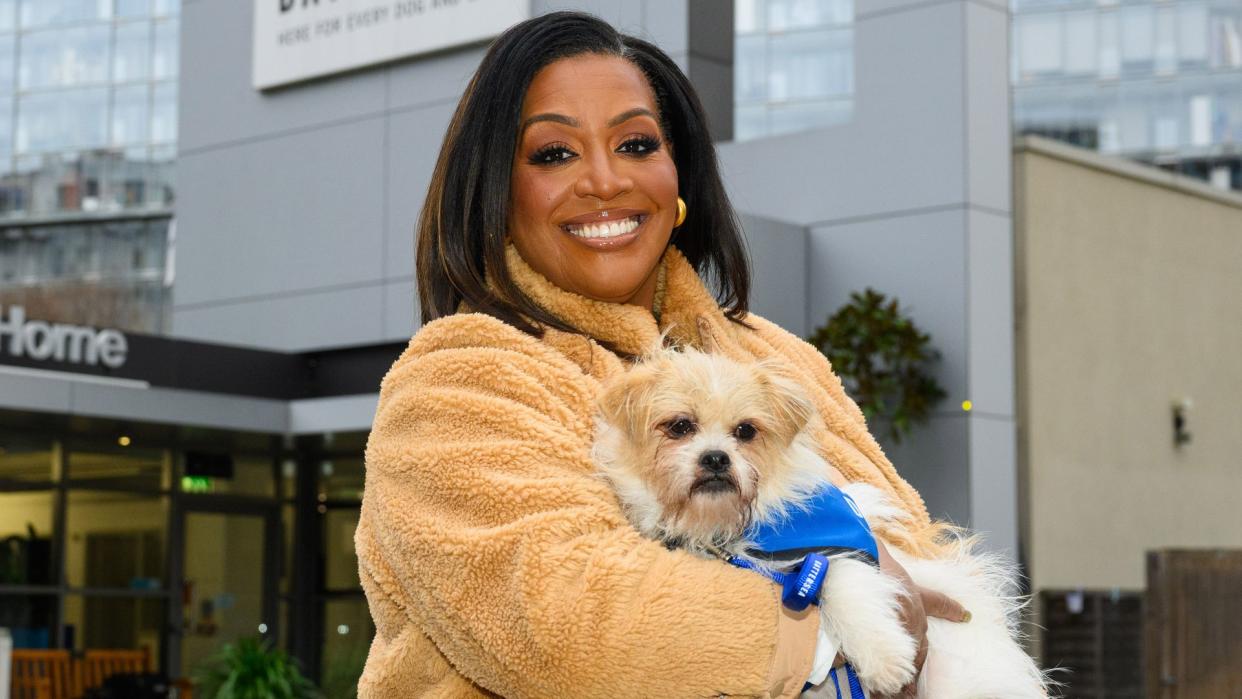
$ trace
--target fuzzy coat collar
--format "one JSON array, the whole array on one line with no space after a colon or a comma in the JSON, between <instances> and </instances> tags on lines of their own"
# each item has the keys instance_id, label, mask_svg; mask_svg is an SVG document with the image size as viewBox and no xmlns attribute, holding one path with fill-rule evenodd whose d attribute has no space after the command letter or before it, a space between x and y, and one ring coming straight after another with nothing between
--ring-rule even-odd
<instances>
[{"instance_id":1,"label":"fuzzy coat collar","mask_svg":"<svg viewBox=\"0 0 1242 699\"><path fill-rule=\"evenodd\" d=\"M669 245L660 261L663 285L658 283L655 302L659 316L640 306L598 301L560 288L529 266L511 242L505 249L506 265L513 280L536 304L577 328L593 339L607 341L620 350L637 356L658 345L661 332L670 328L667 342L701 347L698 331L699 323L706 321L715 329L726 327L730 323L692 265L675 246ZM719 341L722 333L718 331L714 333Z\"/></svg>"}]
</instances>

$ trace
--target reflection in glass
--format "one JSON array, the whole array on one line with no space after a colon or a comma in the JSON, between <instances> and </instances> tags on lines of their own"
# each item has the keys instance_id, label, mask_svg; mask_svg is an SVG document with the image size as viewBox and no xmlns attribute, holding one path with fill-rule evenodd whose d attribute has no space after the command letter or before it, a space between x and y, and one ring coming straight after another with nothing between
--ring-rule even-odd
<instances>
[{"instance_id":1,"label":"reflection in glass","mask_svg":"<svg viewBox=\"0 0 1242 699\"><path fill-rule=\"evenodd\" d=\"M110 25L94 25L28 33L22 36L19 69L20 86L24 89L97 84L108 81Z\"/></svg>"},{"instance_id":2,"label":"reflection in glass","mask_svg":"<svg viewBox=\"0 0 1242 699\"><path fill-rule=\"evenodd\" d=\"M0 431L0 481L14 481L26 483L51 483L58 479L57 446L49 439L27 436L14 432ZM12 261L4 258L4 246L0 243L0 280L6 274L7 268Z\"/></svg>"},{"instance_id":3,"label":"reflection in glass","mask_svg":"<svg viewBox=\"0 0 1242 699\"><path fill-rule=\"evenodd\" d=\"M185 516L185 591L181 597L184 631L181 641L182 667L173 669L176 674L187 676L224 643L257 635L261 625L271 629L277 621L263 618L263 573L265 536L263 517L191 512Z\"/></svg>"},{"instance_id":4,"label":"reflection in glass","mask_svg":"<svg viewBox=\"0 0 1242 699\"><path fill-rule=\"evenodd\" d=\"M40 595L16 595L0 594L0 628L7 628L12 638L14 648L35 649L47 649L52 647L56 639L54 631L57 600L54 594Z\"/></svg>"},{"instance_id":5,"label":"reflection in glass","mask_svg":"<svg viewBox=\"0 0 1242 699\"><path fill-rule=\"evenodd\" d=\"M67 595L64 600L63 624L65 637L65 646L79 652L91 649L145 649L149 655L151 668L158 668L161 634L166 625L167 600L160 597L126 597Z\"/></svg>"},{"instance_id":6,"label":"reflection in glass","mask_svg":"<svg viewBox=\"0 0 1242 699\"><path fill-rule=\"evenodd\" d=\"M353 692L363 668L371 641L376 633L364 598L360 596L355 599L337 599L324 602L324 615L321 684L325 696L332 699L357 696Z\"/></svg>"},{"instance_id":7,"label":"reflection in glass","mask_svg":"<svg viewBox=\"0 0 1242 699\"><path fill-rule=\"evenodd\" d=\"M118 443L124 440L128 445L97 445L89 447L75 445L71 447L68 460L68 478L72 481L105 481L110 484L132 488L158 489L167 486L169 452L164 450L144 448L128 442L129 438L121 433L118 437ZM114 255L111 260L106 259L97 261L97 267L105 274L109 273L108 267L116 268L127 262Z\"/></svg>"},{"instance_id":8,"label":"reflection in glass","mask_svg":"<svg viewBox=\"0 0 1242 699\"><path fill-rule=\"evenodd\" d=\"M65 578L71 587L153 590L164 589L165 533L168 525L167 498L109 491L69 490L66 507Z\"/></svg>"},{"instance_id":9,"label":"reflection in glass","mask_svg":"<svg viewBox=\"0 0 1242 699\"><path fill-rule=\"evenodd\" d=\"M322 461L319 468L319 498L321 502L328 500L361 500L364 483L365 467L362 457L354 458L340 458Z\"/></svg>"},{"instance_id":10,"label":"reflection in glass","mask_svg":"<svg viewBox=\"0 0 1242 699\"><path fill-rule=\"evenodd\" d=\"M179 484L182 491L200 494L221 494L275 497L276 487L272 457L262 455L228 455L224 453L192 451L185 453L184 471Z\"/></svg>"},{"instance_id":11,"label":"reflection in glass","mask_svg":"<svg viewBox=\"0 0 1242 699\"><path fill-rule=\"evenodd\" d=\"M0 585L54 585L52 553L53 533L54 493L49 491L32 492L0 492Z\"/></svg>"},{"instance_id":12,"label":"reflection in glass","mask_svg":"<svg viewBox=\"0 0 1242 699\"><path fill-rule=\"evenodd\" d=\"M178 73L179 49L179 24L174 21L160 21L155 24L155 39L152 60L152 78L157 80L177 77Z\"/></svg>"},{"instance_id":13,"label":"reflection in glass","mask_svg":"<svg viewBox=\"0 0 1242 699\"><path fill-rule=\"evenodd\" d=\"M27 0L21 3L21 27L27 29L58 24L73 23L107 19L111 3L98 0Z\"/></svg>"},{"instance_id":14,"label":"reflection in glass","mask_svg":"<svg viewBox=\"0 0 1242 699\"><path fill-rule=\"evenodd\" d=\"M115 146L121 146L149 142L149 89L146 84L116 88L113 94L113 108L111 143Z\"/></svg>"},{"instance_id":15,"label":"reflection in glass","mask_svg":"<svg viewBox=\"0 0 1242 699\"><path fill-rule=\"evenodd\" d=\"M151 131L151 142L156 143L171 142L177 140L177 86L175 82L156 84L154 88Z\"/></svg>"},{"instance_id":16,"label":"reflection in glass","mask_svg":"<svg viewBox=\"0 0 1242 699\"><path fill-rule=\"evenodd\" d=\"M324 587L329 590L351 590L360 588L357 557L354 547L354 535L359 519L360 514L358 509L331 508L321 518L323 523L324 559Z\"/></svg>"},{"instance_id":17,"label":"reflection in glass","mask_svg":"<svg viewBox=\"0 0 1242 699\"><path fill-rule=\"evenodd\" d=\"M107 145L108 88L88 88L74 90L27 94L19 97L16 148L17 154L54 150L60 151L103 147Z\"/></svg>"},{"instance_id":18,"label":"reflection in glass","mask_svg":"<svg viewBox=\"0 0 1242 699\"><path fill-rule=\"evenodd\" d=\"M136 22L117 25L116 30L112 81L119 82L146 80L149 76L150 53L151 39L150 35L151 27L150 22Z\"/></svg>"}]
</instances>

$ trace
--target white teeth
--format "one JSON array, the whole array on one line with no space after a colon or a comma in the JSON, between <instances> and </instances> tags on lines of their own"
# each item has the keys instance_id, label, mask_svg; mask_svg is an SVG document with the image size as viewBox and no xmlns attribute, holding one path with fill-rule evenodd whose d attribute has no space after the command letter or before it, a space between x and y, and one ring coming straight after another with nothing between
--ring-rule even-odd
<instances>
[{"instance_id":1,"label":"white teeth","mask_svg":"<svg viewBox=\"0 0 1242 699\"><path fill-rule=\"evenodd\" d=\"M588 225L571 225L565 226L571 234L583 238L610 238L630 233L638 226L640 217L636 215L614 222L604 222Z\"/></svg>"}]
</instances>

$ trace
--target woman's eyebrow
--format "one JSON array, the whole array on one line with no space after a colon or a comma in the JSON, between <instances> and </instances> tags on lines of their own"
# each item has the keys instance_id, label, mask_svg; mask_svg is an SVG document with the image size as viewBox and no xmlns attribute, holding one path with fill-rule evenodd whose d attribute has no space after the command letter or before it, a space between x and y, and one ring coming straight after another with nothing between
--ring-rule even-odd
<instances>
[{"instance_id":1,"label":"woman's eyebrow","mask_svg":"<svg viewBox=\"0 0 1242 699\"><path fill-rule=\"evenodd\" d=\"M557 113L541 113L530 117L523 122L519 132L523 132L534 123L545 121L560 123L575 128L581 127L577 119ZM611 119L608 123L608 127L614 127L636 116L645 115L658 120L655 114L649 109L642 107L638 107L623 112Z\"/></svg>"}]
</instances>

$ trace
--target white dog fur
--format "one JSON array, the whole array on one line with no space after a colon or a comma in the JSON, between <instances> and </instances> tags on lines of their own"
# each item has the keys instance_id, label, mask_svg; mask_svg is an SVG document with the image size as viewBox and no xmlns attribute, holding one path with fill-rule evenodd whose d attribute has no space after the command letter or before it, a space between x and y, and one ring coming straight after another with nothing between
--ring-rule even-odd
<instances>
[{"instance_id":1,"label":"white dog fur","mask_svg":"<svg viewBox=\"0 0 1242 699\"><path fill-rule=\"evenodd\" d=\"M673 543L697 555L747 556L746 525L780 518L825 484L831 469L814 448L807 425L818 417L797 382L771 361L744 366L711 352L712 343L704 342L708 351L654 349L640 365L647 374L635 373L604 391L593 458L615 489L629 519L647 537ZM1003 557L976 551L976 537L961 534L948 543L946 556L932 560L916 558L894 546L886 547L919 586L947 594L972 613L966 624L928 618L928 655L919 678L918 696L925 699L1045 699L1050 682L1019 644L1019 622L1024 600L1016 594L1016 570ZM856 670L869 694L892 694L913 679L916 646L901 622L899 596L907 593L902 585L869 563L841 555L832 559L820 600L821 624ZM897 542L904 538L910 517L876 488L861 483L844 487L872 527ZM721 450L730 456L728 482L697 491L706 480L699 454ZM764 439L739 439L738 418L760 426ZM669 421L700 414L704 424L687 436L679 433L684 424Z\"/></svg>"}]
</instances>

